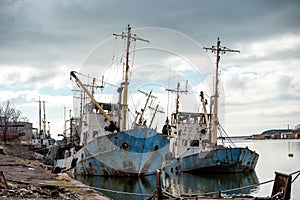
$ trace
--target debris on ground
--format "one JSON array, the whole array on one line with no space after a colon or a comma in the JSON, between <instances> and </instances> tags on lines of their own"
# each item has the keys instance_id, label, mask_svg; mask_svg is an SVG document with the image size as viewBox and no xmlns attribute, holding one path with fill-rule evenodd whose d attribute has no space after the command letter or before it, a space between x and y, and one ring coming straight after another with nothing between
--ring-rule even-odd
<instances>
[{"instance_id":1,"label":"debris on ground","mask_svg":"<svg viewBox=\"0 0 300 200\"><path fill-rule=\"evenodd\" d=\"M52 167L44 164L34 159L28 159L7 155L5 151L5 146L2 146L4 154L0 153L0 199L78 199L87 200L92 199L105 200L110 199L100 193L85 185L77 181L72 179L66 174L55 174L51 173ZM34 153L33 158L37 156Z\"/></svg>"}]
</instances>

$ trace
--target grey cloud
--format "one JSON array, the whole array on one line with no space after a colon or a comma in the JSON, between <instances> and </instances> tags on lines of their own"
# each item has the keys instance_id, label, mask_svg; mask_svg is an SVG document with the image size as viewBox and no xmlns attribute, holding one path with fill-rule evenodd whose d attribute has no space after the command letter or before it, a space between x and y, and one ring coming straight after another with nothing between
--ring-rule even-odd
<instances>
[{"instance_id":1,"label":"grey cloud","mask_svg":"<svg viewBox=\"0 0 300 200\"><path fill-rule=\"evenodd\" d=\"M44 84L49 87L53 86L53 80L59 80L63 76L67 76L72 66L80 65L83 60L94 47L112 34L124 31L127 24L131 23L133 28L146 27L159 27L173 29L189 36L194 39L201 45L208 47L215 44L217 35L221 37L222 44L231 48L242 48L239 44L245 45L271 38L287 33L299 34L300 30L300 1L296 0L283 1L279 0L266 1L256 0L247 1L233 0L217 0L213 1L201 0L180 1L168 0L164 1L156 0L150 1L130 0L126 1L82 0L60 0L26 1L0 0L0 68L13 67L22 71L24 66L33 69L31 74L20 82L21 73L12 73L8 79L17 81L10 84L17 84L21 89ZM239 101L237 94L247 98L245 94L239 90L254 84L255 88L264 89L263 81L253 79L253 81L238 79L236 76L224 81L226 96L231 101L225 101L228 108L238 111L238 119L230 118L235 122L247 119L242 131L248 131L250 121L257 126L262 123L266 124L266 120L258 118L264 112L275 113L274 117L278 117L278 122L282 123L282 117L277 115L275 111L271 112L273 108L284 103L284 110L292 104L291 109L299 106L296 101L299 91L298 80L290 77L282 77L278 79L274 88L270 88L271 92L278 88L284 91L273 96L263 96L263 93L256 95L254 100ZM233 59L243 67L248 68L248 65L254 66L262 61L273 61L294 59L298 58L298 49L284 53L280 52L263 58L249 57L243 60L238 58ZM29 95L19 94L14 95L19 99L26 99L32 96L38 96L38 91ZM263 102L274 97L279 98L270 106ZM259 114L251 118L251 110L256 110ZM291 112L294 119L299 115L299 111ZM252 91L251 95L263 90ZM243 103L247 105L236 108ZM249 70L248 75L255 72ZM244 110L244 115L239 111ZM268 69L263 73L269 73ZM268 106L273 107L267 110Z\"/></svg>"},{"instance_id":2,"label":"grey cloud","mask_svg":"<svg viewBox=\"0 0 300 200\"><path fill-rule=\"evenodd\" d=\"M193 0L188 2L178 1L143 1L131 0L126 2L114 1L98 1L94 0L82 1L55 1L1 1L0 8L0 64L11 66L25 65L37 68L53 68L68 64L79 65L94 46L116 32L123 31L127 23L132 23L132 27L159 26L176 30L188 35L204 46L212 46L218 34L225 45L235 44L241 41L245 43L253 41L261 40L272 35L279 35L286 32L299 32L300 13L298 11L300 1L283 1L279 0L269 1L262 1L258 0L241 2L236 0L222 1L199 1ZM274 59L296 57L298 51L291 51L286 55L280 54L261 59ZM53 77L58 70L52 70ZM247 59L251 63L256 58Z\"/></svg>"}]
</instances>

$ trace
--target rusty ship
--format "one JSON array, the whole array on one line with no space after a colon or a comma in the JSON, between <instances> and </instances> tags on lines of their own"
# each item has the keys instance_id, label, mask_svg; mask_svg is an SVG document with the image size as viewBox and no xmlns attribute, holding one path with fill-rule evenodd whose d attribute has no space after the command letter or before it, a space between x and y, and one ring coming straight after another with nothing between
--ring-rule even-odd
<instances>
[{"instance_id":1,"label":"rusty ship","mask_svg":"<svg viewBox=\"0 0 300 200\"><path fill-rule=\"evenodd\" d=\"M141 38L131 33L131 28L129 24L127 30L121 34L113 34L117 37L119 36L125 39L127 45L126 60L125 64L126 68L123 79L124 81L118 89L119 102L115 104L102 102L98 102L95 97L94 93L95 85L91 89L84 83L80 79L77 72L71 71L71 77L82 92L80 106L80 115L69 120L70 127L68 136L64 135L64 139L62 143L52 147L46 158L46 163L55 165L54 172L66 171L73 176L80 175L120 176L143 176L156 173L156 170L161 168L166 153L169 146L169 139L145 124L142 119L137 122L133 122L132 126L128 128L128 106L129 66L128 60L131 41L142 40Z\"/></svg>"},{"instance_id":2,"label":"rusty ship","mask_svg":"<svg viewBox=\"0 0 300 200\"><path fill-rule=\"evenodd\" d=\"M206 107L207 102L204 98L203 92L200 93L201 100L201 104L203 108L203 112L179 112L179 94L187 91L180 89L180 84L178 84L176 89L171 91L177 93L176 106L176 112L172 113L171 120L167 119L162 132L170 138L170 148L168 153L167 153L164 170L168 173L172 173L185 172L197 174L200 173L229 173L250 172L254 170L258 160L259 156L255 151L253 151L246 147L236 147L226 146L225 143L218 145L217 138L219 130L223 130L218 119L218 99L219 95L218 90L219 74L219 67L220 53L231 52L240 52L220 46L220 41L218 37L217 45L210 48L205 48L206 50L210 50L216 53L216 74L214 84L214 95L210 98L211 100L210 112L208 114Z\"/></svg>"}]
</instances>

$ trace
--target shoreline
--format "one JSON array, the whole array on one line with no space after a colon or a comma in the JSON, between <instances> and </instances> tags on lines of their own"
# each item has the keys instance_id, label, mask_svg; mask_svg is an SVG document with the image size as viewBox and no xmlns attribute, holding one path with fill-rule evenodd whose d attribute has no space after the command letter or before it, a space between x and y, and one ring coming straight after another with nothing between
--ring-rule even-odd
<instances>
[{"instance_id":1,"label":"shoreline","mask_svg":"<svg viewBox=\"0 0 300 200\"><path fill-rule=\"evenodd\" d=\"M12 155L7 155L5 145L1 145L4 153L0 154L0 172L3 171L3 177L0 176L0 199L63 199L82 199L86 200L90 199L105 200L111 199L96 191L92 188L80 182L69 177L66 173L56 174L51 173L52 166L47 166L37 160L31 160ZM1 178L5 180L7 188L5 188L5 184L1 184Z\"/></svg>"}]
</instances>

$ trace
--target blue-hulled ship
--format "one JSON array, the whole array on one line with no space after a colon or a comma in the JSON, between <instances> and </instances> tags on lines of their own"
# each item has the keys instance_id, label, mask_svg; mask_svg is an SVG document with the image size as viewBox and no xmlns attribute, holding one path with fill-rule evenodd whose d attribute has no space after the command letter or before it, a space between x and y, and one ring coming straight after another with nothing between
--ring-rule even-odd
<instances>
[{"instance_id":1,"label":"blue-hulled ship","mask_svg":"<svg viewBox=\"0 0 300 200\"><path fill-rule=\"evenodd\" d=\"M216 63L216 70L214 94L211 98L211 110L209 114L206 109L206 102L202 91L200 95L203 109L203 112L179 112L179 94L182 92L188 92L181 89L179 83L177 89L172 91L177 93L177 99L176 112L171 115L171 121L167 118L166 123L163 128L163 134L170 136L170 149L166 156L165 169L167 172L174 173L180 172L199 173L226 173L249 172L254 170L258 160L259 156L255 151L253 151L246 147L227 147L223 144L218 144L217 141L218 130L222 130L218 120L218 99L219 95L218 90L218 77L220 53L231 52L239 52L223 47L221 47L219 37L216 46L204 49L210 50L216 53L217 60Z\"/></svg>"},{"instance_id":2,"label":"blue-hulled ship","mask_svg":"<svg viewBox=\"0 0 300 200\"><path fill-rule=\"evenodd\" d=\"M138 40L146 41L132 33L129 24L127 32L120 34L113 34L126 39L127 44L126 63L126 70L124 74L124 81L118 89L119 97L119 102L115 104L109 103L99 102L95 99L94 94L95 85L89 87L81 81L77 72L71 71L71 77L81 91L80 102L78 110L80 110L80 115L69 120L70 127L68 135L64 134L64 140L59 144L52 147L46 159L49 165L53 163L55 172L65 171L76 177L76 175L126 176L142 176L156 173L156 170L161 168L169 145L169 139L143 123L141 115L138 122L135 121L131 127L128 127L128 105L127 101L129 80L129 66L128 62L130 42Z\"/></svg>"}]
</instances>

